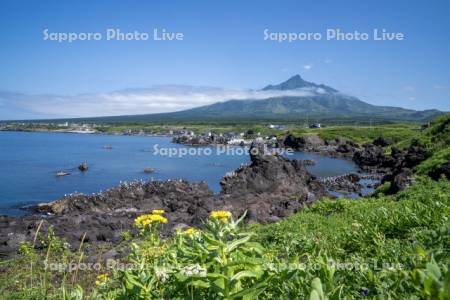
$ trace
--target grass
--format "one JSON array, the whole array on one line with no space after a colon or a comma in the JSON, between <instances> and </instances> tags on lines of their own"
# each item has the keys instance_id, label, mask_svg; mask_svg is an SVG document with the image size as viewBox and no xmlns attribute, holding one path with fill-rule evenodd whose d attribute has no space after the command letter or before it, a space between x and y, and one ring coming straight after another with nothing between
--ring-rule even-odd
<instances>
[{"instance_id":1,"label":"grass","mask_svg":"<svg viewBox=\"0 0 450 300\"><path fill-rule=\"evenodd\" d=\"M62 242L54 236L50 238L51 252L38 253L23 251L19 258L2 262L0 280L1 291L4 299L61 299L64 292L71 291L75 300L78 295L91 296L95 299L141 299L142 286L152 284L152 291L146 299L163 297L173 299L183 299L195 291L196 298L227 298L212 288L218 278L198 278L195 287L184 278L177 277L180 271L197 264L211 272L225 272L212 254L220 243L230 243L246 236L244 231L252 236L237 248L247 255L248 267L241 261L239 268L227 271L235 274L248 270L260 270L251 276L231 285L229 292L257 292L259 299L304 299L311 295L315 285L319 282L325 299L344 299L359 298L367 293L367 298L392 299L449 299L450 229L450 182L445 180L437 182L425 177L419 177L417 184L396 195L374 197L355 201L347 199L321 201L286 219L271 225L253 225L240 229L221 242L212 241L222 227L213 229L203 228L204 234L213 234L208 238L195 240L185 239L180 243L178 239L160 240L153 229L150 235L135 236L131 256L123 260L141 266L138 271L110 271L104 284L95 287L96 276L104 271L82 271L77 274L73 283L74 273L49 272L42 263L46 253L50 253L48 262L78 261L80 253L71 253L64 249ZM158 282L155 270L176 266L177 272L170 273L165 282ZM230 252L228 260L242 259L239 253ZM34 272L30 274L30 261L34 261ZM261 289L254 289L257 282L261 283ZM250 250L257 245L261 245L259 250Z\"/></svg>"},{"instance_id":2,"label":"grass","mask_svg":"<svg viewBox=\"0 0 450 300\"><path fill-rule=\"evenodd\" d=\"M372 126L340 126L326 127L318 129L305 129L307 128L299 129L297 128L292 130L292 133L297 136L308 134L318 134L322 139L327 140L333 139L341 137L346 138L360 144L373 141L376 138L383 137L392 144L408 141L418 134L419 126L414 124L405 124L399 123L397 124L391 124Z\"/></svg>"}]
</instances>

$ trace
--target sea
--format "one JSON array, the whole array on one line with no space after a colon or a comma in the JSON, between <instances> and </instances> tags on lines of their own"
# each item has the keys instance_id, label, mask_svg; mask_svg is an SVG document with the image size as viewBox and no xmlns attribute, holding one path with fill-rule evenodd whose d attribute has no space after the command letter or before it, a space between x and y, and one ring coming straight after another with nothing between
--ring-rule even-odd
<instances>
[{"instance_id":1,"label":"sea","mask_svg":"<svg viewBox=\"0 0 450 300\"><path fill-rule=\"evenodd\" d=\"M232 171L249 162L249 157L245 149L235 146L224 148L213 146L200 147L175 144L170 137L87 134L43 132L24 132L0 131L0 215L22 215L27 213L22 207L59 199L69 194L78 192L87 194L100 192L124 182L130 182L136 180L170 180L183 179L192 182L206 181L213 192L220 193L220 180L228 172ZM300 152L284 153L289 159L313 159L317 164L308 167L309 171L319 177L335 176L357 171L358 167L350 160L326 157L316 154ZM83 163L87 163L89 169L85 172L79 171L78 166ZM68 173L64 176L55 176L59 172ZM151 173L143 172L146 168L150 169Z\"/></svg>"}]
</instances>

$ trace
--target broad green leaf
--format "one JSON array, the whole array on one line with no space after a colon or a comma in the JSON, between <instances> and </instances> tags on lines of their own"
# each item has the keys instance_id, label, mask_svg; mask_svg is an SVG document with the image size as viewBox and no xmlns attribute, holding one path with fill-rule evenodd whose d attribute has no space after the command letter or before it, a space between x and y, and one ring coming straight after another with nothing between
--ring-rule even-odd
<instances>
[{"instance_id":1,"label":"broad green leaf","mask_svg":"<svg viewBox=\"0 0 450 300\"><path fill-rule=\"evenodd\" d=\"M250 235L248 236L247 236L238 240L234 241L226 246L226 252L231 252L239 246L249 241L251 237Z\"/></svg>"},{"instance_id":2,"label":"broad green leaf","mask_svg":"<svg viewBox=\"0 0 450 300\"><path fill-rule=\"evenodd\" d=\"M244 270L246 271L241 271L237 273L233 276L232 276L230 281L237 281L241 279L241 278L254 277L258 277L258 274L256 272L248 270Z\"/></svg>"},{"instance_id":3,"label":"broad green leaf","mask_svg":"<svg viewBox=\"0 0 450 300\"><path fill-rule=\"evenodd\" d=\"M437 281L441 276L441 272L439 268L439 267L434 260L432 262L428 263L427 262L426 268L429 274L431 274Z\"/></svg>"},{"instance_id":4,"label":"broad green leaf","mask_svg":"<svg viewBox=\"0 0 450 300\"><path fill-rule=\"evenodd\" d=\"M202 288L208 288L210 287L210 283L202 280L194 280L190 282L188 282L188 285Z\"/></svg>"},{"instance_id":5,"label":"broad green leaf","mask_svg":"<svg viewBox=\"0 0 450 300\"><path fill-rule=\"evenodd\" d=\"M230 299L238 299L242 298L242 300L247 300L256 299L259 294L260 294L266 289L267 285L267 280L264 280L264 281L256 283L251 287L235 293L231 295L230 294Z\"/></svg>"},{"instance_id":6,"label":"broad green leaf","mask_svg":"<svg viewBox=\"0 0 450 300\"><path fill-rule=\"evenodd\" d=\"M310 294L309 300L321 300L321 299L317 291L313 289Z\"/></svg>"}]
</instances>

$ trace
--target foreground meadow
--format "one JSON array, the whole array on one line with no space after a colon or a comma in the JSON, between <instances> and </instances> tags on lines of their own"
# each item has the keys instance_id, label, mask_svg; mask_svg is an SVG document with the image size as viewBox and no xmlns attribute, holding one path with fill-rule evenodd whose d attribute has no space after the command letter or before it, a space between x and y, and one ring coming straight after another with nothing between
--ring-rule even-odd
<instances>
[{"instance_id":1,"label":"foreground meadow","mask_svg":"<svg viewBox=\"0 0 450 300\"><path fill-rule=\"evenodd\" d=\"M179 230L173 238L161 239L158 232L167 221L162 210L138 217L135 222L138 233L134 237L129 233L123 233L124 244L130 247L130 254L120 262L126 267L117 269L118 264L77 270L53 269L55 265L61 266L85 262L82 247L75 253L66 249L62 240L50 234L40 237L46 241L47 248L36 252L31 244L23 244L19 258L2 262L1 293L4 299L258 299L351 299L364 297L378 299L450 299L450 252L450 181L444 180L437 182L427 178L420 178L417 184L394 196L381 195L361 200L324 200L280 222L269 225L242 225L242 218L236 221L227 211L213 212L202 228L190 228Z\"/></svg>"}]
</instances>

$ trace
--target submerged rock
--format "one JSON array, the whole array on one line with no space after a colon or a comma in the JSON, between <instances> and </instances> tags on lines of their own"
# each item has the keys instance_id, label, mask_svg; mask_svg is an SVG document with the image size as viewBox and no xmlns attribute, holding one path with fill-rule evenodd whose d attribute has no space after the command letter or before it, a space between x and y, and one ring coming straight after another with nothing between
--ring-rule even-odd
<instances>
[{"instance_id":1,"label":"submerged rock","mask_svg":"<svg viewBox=\"0 0 450 300\"><path fill-rule=\"evenodd\" d=\"M88 170L89 168L87 163L85 162L83 163L82 164L78 166L78 169L82 172L84 172Z\"/></svg>"}]
</instances>

